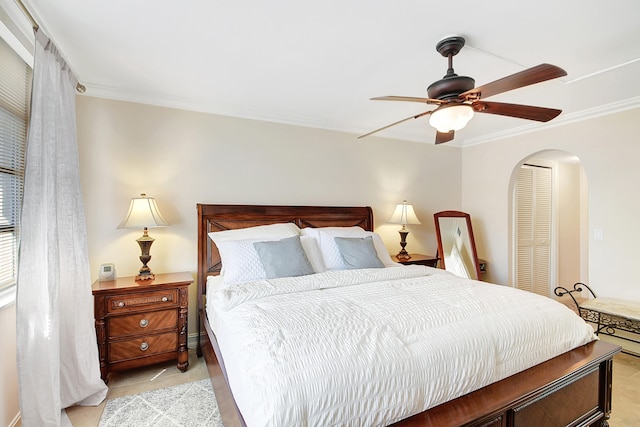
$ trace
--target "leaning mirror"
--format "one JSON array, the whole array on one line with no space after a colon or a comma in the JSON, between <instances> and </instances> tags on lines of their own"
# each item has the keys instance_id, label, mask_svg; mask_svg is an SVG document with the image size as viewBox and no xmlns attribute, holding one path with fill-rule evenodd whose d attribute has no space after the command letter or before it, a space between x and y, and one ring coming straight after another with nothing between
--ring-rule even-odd
<instances>
[{"instance_id":1,"label":"leaning mirror","mask_svg":"<svg viewBox=\"0 0 640 427\"><path fill-rule=\"evenodd\" d=\"M459 276L477 280L480 280L480 268L477 255L471 222L470 215L464 212L454 211L443 211L434 214L436 234L438 247L438 255L440 259L440 267Z\"/></svg>"}]
</instances>

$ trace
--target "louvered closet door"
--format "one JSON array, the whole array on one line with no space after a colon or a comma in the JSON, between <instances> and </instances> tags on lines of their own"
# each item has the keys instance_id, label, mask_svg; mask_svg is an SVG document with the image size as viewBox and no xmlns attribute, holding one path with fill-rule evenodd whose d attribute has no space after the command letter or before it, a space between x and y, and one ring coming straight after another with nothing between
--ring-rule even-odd
<instances>
[{"instance_id":1,"label":"louvered closet door","mask_svg":"<svg viewBox=\"0 0 640 427\"><path fill-rule=\"evenodd\" d=\"M523 165L519 171L516 196L517 200L516 243L517 251L516 260L517 276L517 288L547 296L550 296L550 247L551 235L552 169L545 167Z\"/></svg>"}]
</instances>

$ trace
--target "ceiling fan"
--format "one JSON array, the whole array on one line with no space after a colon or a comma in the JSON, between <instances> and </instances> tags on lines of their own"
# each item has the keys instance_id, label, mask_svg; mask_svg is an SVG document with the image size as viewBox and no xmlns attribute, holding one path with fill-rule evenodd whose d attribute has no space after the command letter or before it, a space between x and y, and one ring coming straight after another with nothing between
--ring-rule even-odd
<instances>
[{"instance_id":1,"label":"ceiling fan","mask_svg":"<svg viewBox=\"0 0 640 427\"><path fill-rule=\"evenodd\" d=\"M436 50L443 56L448 58L448 67L446 75L441 79L431 84L427 89L428 98L400 96L387 96L370 98L374 100L416 102L437 105L435 109L403 119L358 137L363 138L409 120L430 115L429 123L437 130L435 144L448 142L454 139L454 132L463 128L473 116L475 112L492 114L546 122L558 116L562 111L557 109L497 102L488 102L483 99L497 94L567 75L566 71L554 65L542 64L508 76L476 88L474 78L456 75L453 68L453 57L461 50L466 40L458 35L442 39L436 46Z\"/></svg>"}]
</instances>

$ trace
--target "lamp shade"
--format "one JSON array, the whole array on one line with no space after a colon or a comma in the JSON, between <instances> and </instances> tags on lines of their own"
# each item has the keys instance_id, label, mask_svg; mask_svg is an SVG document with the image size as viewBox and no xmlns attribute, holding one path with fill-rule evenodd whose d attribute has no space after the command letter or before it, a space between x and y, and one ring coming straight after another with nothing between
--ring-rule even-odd
<instances>
[{"instance_id":1,"label":"lamp shade","mask_svg":"<svg viewBox=\"0 0 640 427\"><path fill-rule=\"evenodd\" d=\"M141 196L136 198L132 198L128 213L124 219L117 228L119 229L126 228L144 228L169 226L169 224L163 217L160 212L154 198L145 196L147 194L141 194Z\"/></svg>"},{"instance_id":2,"label":"lamp shade","mask_svg":"<svg viewBox=\"0 0 640 427\"><path fill-rule=\"evenodd\" d=\"M464 128L474 115L473 108L467 104L457 104L445 104L439 107L431 113L429 120L430 125L438 130L438 132L448 133L450 131L456 131Z\"/></svg>"},{"instance_id":3,"label":"lamp shade","mask_svg":"<svg viewBox=\"0 0 640 427\"><path fill-rule=\"evenodd\" d=\"M421 224L416 215L413 206L405 201L397 205L389 221L391 223L406 225L409 224Z\"/></svg>"}]
</instances>

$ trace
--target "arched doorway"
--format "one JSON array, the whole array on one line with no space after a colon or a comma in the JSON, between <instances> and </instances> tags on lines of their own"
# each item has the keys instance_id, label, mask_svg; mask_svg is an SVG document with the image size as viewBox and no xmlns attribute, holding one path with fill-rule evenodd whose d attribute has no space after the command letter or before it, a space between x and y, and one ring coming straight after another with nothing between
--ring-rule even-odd
<instances>
[{"instance_id":1,"label":"arched doorway","mask_svg":"<svg viewBox=\"0 0 640 427\"><path fill-rule=\"evenodd\" d=\"M587 219L587 183L584 171L577 156L567 152L558 150L546 150L529 155L514 167L511 180L512 202L512 243L511 247L512 281L515 287L547 296L552 296L553 289L559 285L567 286L578 281L587 281L588 238Z\"/></svg>"}]
</instances>

